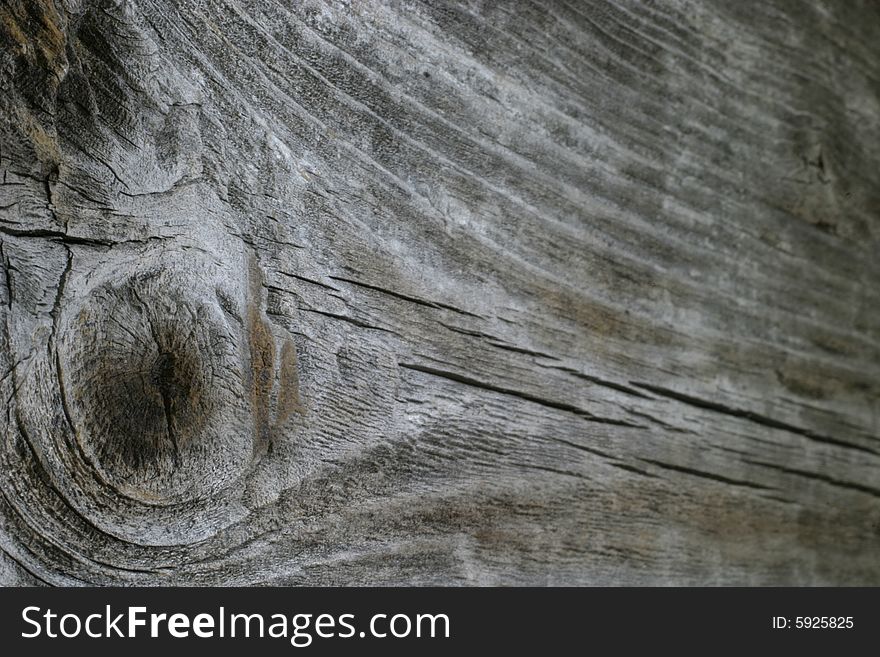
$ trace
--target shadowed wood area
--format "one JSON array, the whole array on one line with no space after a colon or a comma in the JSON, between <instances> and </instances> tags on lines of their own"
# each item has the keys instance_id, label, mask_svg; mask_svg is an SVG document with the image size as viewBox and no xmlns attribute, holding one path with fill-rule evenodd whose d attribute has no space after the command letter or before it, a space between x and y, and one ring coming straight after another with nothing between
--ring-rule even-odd
<instances>
[{"instance_id":1,"label":"shadowed wood area","mask_svg":"<svg viewBox=\"0 0 880 657\"><path fill-rule=\"evenodd\" d=\"M8 584L314 584L547 584L880 584L880 8L875 2L789 1L282 2L278 0L2 0L0 21L0 582Z\"/></svg>"}]
</instances>

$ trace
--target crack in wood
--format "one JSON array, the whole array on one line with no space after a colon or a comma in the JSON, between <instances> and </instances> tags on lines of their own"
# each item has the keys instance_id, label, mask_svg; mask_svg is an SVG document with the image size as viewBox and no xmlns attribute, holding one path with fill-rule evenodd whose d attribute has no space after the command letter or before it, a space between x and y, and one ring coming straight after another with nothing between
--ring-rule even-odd
<instances>
[{"instance_id":1,"label":"crack in wood","mask_svg":"<svg viewBox=\"0 0 880 657\"><path fill-rule=\"evenodd\" d=\"M742 418L763 426L786 431L797 434L816 442L868 453L880 457L880 451L865 446L834 438L750 411L733 407L717 402L711 401L658 386L630 380L631 384L664 397L699 408L716 412L733 417Z\"/></svg>"},{"instance_id":2,"label":"crack in wood","mask_svg":"<svg viewBox=\"0 0 880 657\"><path fill-rule=\"evenodd\" d=\"M880 488L876 488L871 486L855 482L842 480L817 472L811 472L800 469L768 462L746 458L743 461L750 464L778 471L787 474L822 482L830 485L845 489L864 493L876 498L880 498Z\"/></svg>"},{"instance_id":3,"label":"crack in wood","mask_svg":"<svg viewBox=\"0 0 880 657\"><path fill-rule=\"evenodd\" d=\"M772 487L744 480L740 480L694 468L673 464L653 459L642 458L638 457L640 461L653 465L662 469L683 473L731 485L758 490L771 491L776 489Z\"/></svg>"},{"instance_id":4,"label":"crack in wood","mask_svg":"<svg viewBox=\"0 0 880 657\"><path fill-rule=\"evenodd\" d=\"M300 311L318 314L333 319L343 321L357 327L372 330L393 334L399 336L400 334L391 329L376 326L360 320L348 316L312 308L299 307Z\"/></svg>"},{"instance_id":5,"label":"crack in wood","mask_svg":"<svg viewBox=\"0 0 880 657\"><path fill-rule=\"evenodd\" d=\"M427 300L393 291L374 284L370 284L352 279L333 275L327 277L342 282L348 283L355 286L372 290L405 301L427 307L452 311L462 315L468 316L480 319L486 319L480 315L473 313L451 305L435 301Z\"/></svg>"},{"instance_id":6,"label":"crack in wood","mask_svg":"<svg viewBox=\"0 0 880 657\"><path fill-rule=\"evenodd\" d=\"M591 422L631 428L646 429L647 427L623 420L601 417L574 405L554 401L514 389L494 385L458 373L413 363L399 362L400 367L436 376L462 384L522 399L545 407L572 413Z\"/></svg>"},{"instance_id":7,"label":"crack in wood","mask_svg":"<svg viewBox=\"0 0 880 657\"><path fill-rule=\"evenodd\" d=\"M586 374L573 368L550 364L537 363L538 366L548 369L558 370L600 386L621 392L625 394L643 399L652 399L650 397L632 387L595 376Z\"/></svg>"}]
</instances>

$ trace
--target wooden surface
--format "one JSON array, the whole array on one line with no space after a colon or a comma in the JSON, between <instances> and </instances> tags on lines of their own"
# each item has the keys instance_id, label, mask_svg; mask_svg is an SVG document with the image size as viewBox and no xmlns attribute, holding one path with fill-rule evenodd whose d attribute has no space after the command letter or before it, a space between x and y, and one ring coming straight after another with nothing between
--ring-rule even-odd
<instances>
[{"instance_id":1,"label":"wooden surface","mask_svg":"<svg viewBox=\"0 0 880 657\"><path fill-rule=\"evenodd\" d=\"M880 584L880 9L875 2L793 1L296 2L273 0L4 0L0 6L0 472L0 581L10 584Z\"/></svg>"}]
</instances>

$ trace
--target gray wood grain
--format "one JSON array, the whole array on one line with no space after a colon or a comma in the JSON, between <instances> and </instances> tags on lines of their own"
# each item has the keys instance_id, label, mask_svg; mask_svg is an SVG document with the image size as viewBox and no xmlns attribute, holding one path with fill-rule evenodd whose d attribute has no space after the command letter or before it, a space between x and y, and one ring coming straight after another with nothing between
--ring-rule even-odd
<instances>
[{"instance_id":1,"label":"gray wood grain","mask_svg":"<svg viewBox=\"0 0 880 657\"><path fill-rule=\"evenodd\" d=\"M4 0L0 10L0 581L7 584L880 584L880 10L874 2L767 1L282 2L278 0Z\"/></svg>"}]
</instances>

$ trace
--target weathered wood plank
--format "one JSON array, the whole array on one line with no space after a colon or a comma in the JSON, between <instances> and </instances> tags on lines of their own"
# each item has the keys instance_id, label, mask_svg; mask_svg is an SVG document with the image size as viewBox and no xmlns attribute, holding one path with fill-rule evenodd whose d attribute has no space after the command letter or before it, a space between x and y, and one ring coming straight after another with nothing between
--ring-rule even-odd
<instances>
[{"instance_id":1,"label":"weathered wood plank","mask_svg":"<svg viewBox=\"0 0 880 657\"><path fill-rule=\"evenodd\" d=\"M1 398L0 580L6 583L277 584L587 584L591 583L860 584L880 581L880 257L880 11L870 2L444 2L285 3L272 0L9 0L0 9L0 390Z\"/></svg>"}]
</instances>

